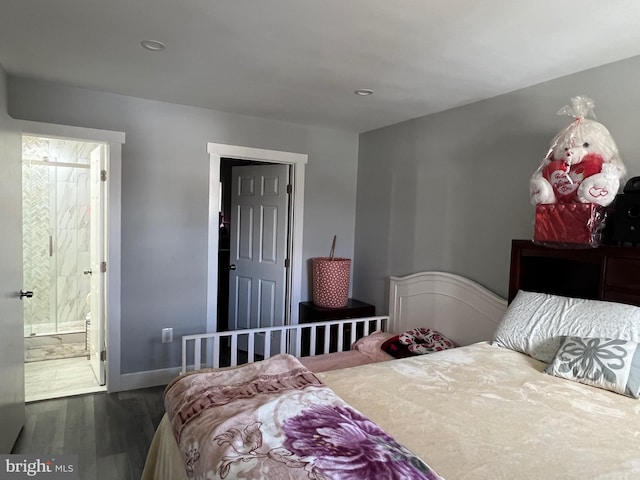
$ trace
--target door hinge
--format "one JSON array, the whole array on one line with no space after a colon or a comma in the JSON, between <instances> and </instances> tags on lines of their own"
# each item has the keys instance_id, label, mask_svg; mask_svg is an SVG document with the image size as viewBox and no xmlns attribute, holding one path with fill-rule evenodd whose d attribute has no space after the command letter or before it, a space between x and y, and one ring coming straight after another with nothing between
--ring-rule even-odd
<instances>
[{"instance_id":1,"label":"door hinge","mask_svg":"<svg viewBox=\"0 0 640 480\"><path fill-rule=\"evenodd\" d=\"M288 184L287 187L287 194L292 194L292 184Z\"/></svg>"},{"instance_id":2,"label":"door hinge","mask_svg":"<svg viewBox=\"0 0 640 480\"><path fill-rule=\"evenodd\" d=\"M106 261L102 261L100 265L100 270L103 274L104 273L107 271L107 263Z\"/></svg>"},{"instance_id":3,"label":"door hinge","mask_svg":"<svg viewBox=\"0 0 640 480\"><path fill-rule=\"evenodd\" d=\"M102 350L100 353L100 361L106 361L107 357L107 353L106 350Z\"/></svg>"},{"instance_id":4,"label":"door hinge","mask_svg":"<svg viewBox=\"0 0 640 480\"><path fill-rule=\"evenodd\" d=\"M289 258L286 258L284 262L284 264L285 268L289 268L290 264Z\"/></svg>"},{"instance_id":5,"label":"door hinge","mask_svg":"<svg viewBox=\"0 0 640 480\"><path fill-rule=\"evenodd\" d=\"M106 181L107 179L107 171L105 170L101 170L100 175L101 182L102 181Z\"/></svg>"}]
</instances>

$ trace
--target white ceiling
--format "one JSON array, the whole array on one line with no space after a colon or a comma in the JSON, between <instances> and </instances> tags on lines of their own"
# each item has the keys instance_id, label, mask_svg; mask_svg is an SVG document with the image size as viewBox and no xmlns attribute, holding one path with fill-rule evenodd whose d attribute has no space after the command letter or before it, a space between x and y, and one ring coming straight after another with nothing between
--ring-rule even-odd
<instances>
[{"instance_id":1,"label":"white ceiling","mask_svg":"<svg viewBox=\"0 0 640 480\"><path fill-rule=\"evenodd\" d=\"M640 54L640 2L634 0L165 0L0 0L0 62L10 74L37 78L128 95L286 121L361 132L480 100L603 64ZM142 39L160 40L168 45L165 51L154 54L139 46ZM376 91L371 97L360 97L352 93L360 87Z\"/></svg>"}]
</instances>

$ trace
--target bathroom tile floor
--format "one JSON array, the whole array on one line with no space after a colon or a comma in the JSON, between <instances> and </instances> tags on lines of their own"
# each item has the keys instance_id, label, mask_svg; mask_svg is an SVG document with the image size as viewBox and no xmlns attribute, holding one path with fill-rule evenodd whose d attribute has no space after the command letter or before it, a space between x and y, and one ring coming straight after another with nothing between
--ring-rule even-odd
<instances>
[{"instance_id":1,"label":"bathroom tile floor","mask_svg":"<svg viewBox=\"0 0 640 480\"><path fill-rule=\"evenodd\" d=\"M78 357L25 363L25 402L31 402L41 400L64 397L95 392L106 391L106 387L98 385L89 361L86 357Z\"/></svg>"},{"instance_id":2,"label":"bathroom tile floor","mask_svg":"<svg viewBox=\"0 0 640 480\"><path fill-rule=\"evenodd\" d=\"M74 343L63 343L56 345L49 344L45 345L26 346L26 340L25 342L25 362L39 362L45 360L50 360L77 357L83 357L86 359L88 355L86 344L78 342Z\"/></svg>"}]
</instances>

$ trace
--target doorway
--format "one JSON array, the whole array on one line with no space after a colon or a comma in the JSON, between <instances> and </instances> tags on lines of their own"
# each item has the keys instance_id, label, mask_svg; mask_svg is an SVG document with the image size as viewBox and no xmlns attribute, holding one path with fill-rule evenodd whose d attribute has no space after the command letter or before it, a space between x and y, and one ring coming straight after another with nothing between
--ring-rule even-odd
<instances>
[{"instance_id":1,"label":"doorway","mask_svg":"<svg viewBox=\"0 0 640 480\"><path fill-rule=\"evenodd\" d=\"M37 136L24 134L22 140L23 274L24 280L25 394L28 401L106 390L106 362L102 361L105 335L104 310L106 292L100 265L106 259L104 238L106 213L105 188L102 179L106 176L108 149L106 143Z\"/></svg>"},{"instance_id":2,"label":"doorway","mask_svg":"<svg viewBox=\"0 0 640 480\"><path fill-rule=\"evenodd\" d=\"M286 257L287 263L284 279L284 302L282 312L277 319L278 324L296 324L298 317L298 304L300 300L302 265L302 233L304 202L304 177L307 155L295 153L260 149L239 146L209 143L207 149L210 156L209 211L209 249L207 303L207 332L219 331L228 325L228 312L219 310L218 298L227 298L221 277L229 277L229 264L219 246L226 240L223 232L221 235L221 227L230 228L221 216L223 200L223 189L221 178L223 159L227 158L237 162L244 162L250 165L267 164L287 166L289 190L288 198L287 219L283 226L286 230Z\"/></svg>"}]
</instances>

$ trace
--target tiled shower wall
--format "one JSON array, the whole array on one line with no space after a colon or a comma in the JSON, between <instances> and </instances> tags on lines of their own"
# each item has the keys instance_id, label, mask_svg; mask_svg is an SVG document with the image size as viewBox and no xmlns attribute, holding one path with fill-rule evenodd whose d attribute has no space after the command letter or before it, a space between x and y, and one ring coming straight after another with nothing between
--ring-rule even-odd
<instances>
[{"instance_id":1,"label":"tiled shower wall","mask_svg":"<svg viewBox=\"0 0 640 480\"><path fill-rule=\"evenodd\" d=\"M85 330L85 317L89 311L87 296L90 291L90 277L82 272L90 269L89 246L90 224L90 170L85 166L74 167L27 163L23 164L23 260L25 289L34 291L34 297L25 300L25 336Z\"/></svg>"}]
</instances>

